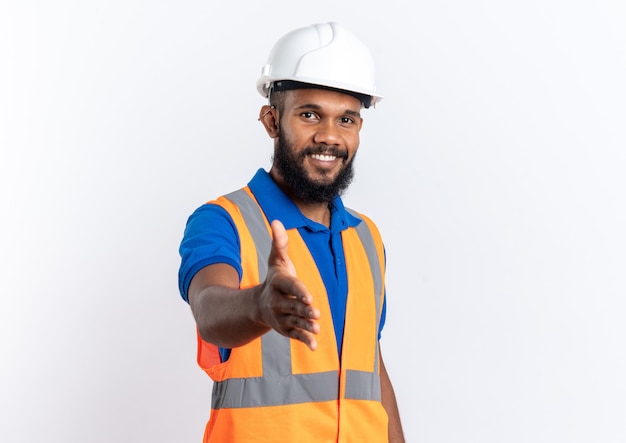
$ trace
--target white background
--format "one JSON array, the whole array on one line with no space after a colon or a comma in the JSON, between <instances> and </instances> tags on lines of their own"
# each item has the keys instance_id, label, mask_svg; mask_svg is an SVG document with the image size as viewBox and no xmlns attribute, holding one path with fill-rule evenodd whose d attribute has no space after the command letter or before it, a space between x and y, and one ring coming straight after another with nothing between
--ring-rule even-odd
<instances>
[{"instance_id":1,"label":"white background","mask_svg":"<svg viewBox=\"0 0 626 443\"><path fill-rule=\"evenodd\" d=\"M210 410L210 381L195 364L195 334L192 316L177 291L178 247L187 217L201 203L245 184L258 167L269 167L272 144L255 118L263 101L253 86L274 41L291 29L317 22L336 20L366 41L377 59L379 91L386 97L375 110L366 110L356 180L345 199L349 205L370 215L382 230L388 253L388 321L381 345L395 385L408 443L626 442L626 202L626 6L622 0L438 1L267 2L153 1L3 1L0 5L0 259L0 442L199 442Z\"/></svg>"}]
</instances>

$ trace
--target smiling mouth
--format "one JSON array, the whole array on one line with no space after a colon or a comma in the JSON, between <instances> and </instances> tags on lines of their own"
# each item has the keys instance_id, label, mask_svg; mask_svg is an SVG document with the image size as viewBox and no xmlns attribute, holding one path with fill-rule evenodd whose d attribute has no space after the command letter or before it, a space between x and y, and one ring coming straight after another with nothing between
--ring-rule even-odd
<instances>
[{"instance_id":1,"label":"smiling mouth","mask_svg":"<svg viewBox=\"0 0 626 443\"><path fill-rule=\"evenodd\" d=\"M322 162L332 162L338 159L346 162L348 155L347 151L341 150L335 147L319 146L313 146L305 149L303 153L304 156L309 156L313 159Z\"/></svg>"},{"instance_id":2,"label":"smiling mouth","mask_svg":"<svg viewBox=\"0 0 626 443\"><path fill-rule=\"evenodd\" d=\"M337 156L330 154L312 154L311 156L313 159L325 162L329 162L333 161L337 159Z\"/></svg>"}]
</instances>

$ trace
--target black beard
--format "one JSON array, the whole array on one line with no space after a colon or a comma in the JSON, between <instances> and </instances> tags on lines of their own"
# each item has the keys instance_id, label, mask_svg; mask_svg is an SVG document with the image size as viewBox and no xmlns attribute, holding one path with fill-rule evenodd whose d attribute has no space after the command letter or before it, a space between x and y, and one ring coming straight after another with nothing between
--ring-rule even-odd
<instances>
[{"instance_id":1,"label":"black beard","mask_svg":"<svg viewBox=\"0 0 626 443\"><path fill-rule=\"evenodd\" d=\"M347 153L321 146L305 148L298 157L293 156L289 145L284 136L279 136L274 154L273 164L294 196L307 203L329 203L337 196L342 194L352 182L354 175L353 163L354 157L347 161ZM335 155L339 158L343 158L344 166L333 181L325 184L317 183L310 179L302 166L304 158L312 153L323 153Z\"/></svg>"}]
</instances>

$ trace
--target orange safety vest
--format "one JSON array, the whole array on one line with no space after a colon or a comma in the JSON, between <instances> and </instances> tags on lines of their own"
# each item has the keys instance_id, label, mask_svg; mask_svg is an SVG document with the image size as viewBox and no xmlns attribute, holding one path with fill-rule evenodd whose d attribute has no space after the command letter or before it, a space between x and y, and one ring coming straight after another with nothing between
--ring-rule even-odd
<instances>
[{"instance_id":1,"label":"orange safety vest","mask_svg":"<svg viewBox=\"0 0 626 443\"><path fill-rule=\"evenodd\" d=\"M303 281L314 298L314 303L321 313L317 350L311 351L302 343L271 331L243 346L232 349L229 360L220 363L217 347L204 341L198 334L198 363L213 380L212 408L204 437L204 443L296 442L301 443L384 443L388 441L388 417L381 403L378 333L384 295L384 254L382 240L376 227L369 219L359 214L363 222L341 232L348 278L348 291L341 362L338 355L330 308L322 278L306 245L296 229L288 230L288 253L296 268L298 278ZM231 216L239 232L242 263L241 288L256 286L264 281L271 244L271 228L252 194L247 187L211 202L224 208Z\"/></svg>"}]
</instances>

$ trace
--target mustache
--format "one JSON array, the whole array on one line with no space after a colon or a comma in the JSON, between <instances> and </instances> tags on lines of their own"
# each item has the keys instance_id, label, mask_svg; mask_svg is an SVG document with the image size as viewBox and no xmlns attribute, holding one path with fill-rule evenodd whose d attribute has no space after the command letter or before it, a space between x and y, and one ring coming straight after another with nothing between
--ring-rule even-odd
<instances>
[{"instance_id":1,"label":"mustache","mask_svg":"<svg viewBox=\"0 0 626 443\"><path fill-rule=\"evenodd\" d=\"M330 155L334 156L338 158L346 159L348 158L348 154L347 150L340 150L339 148L325 145L318 145L314 146L306 146L301 153L302 157L309 155L315 154Z\"/></svg>"}]
</instances>

